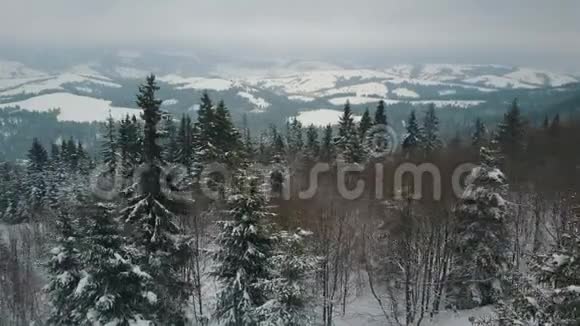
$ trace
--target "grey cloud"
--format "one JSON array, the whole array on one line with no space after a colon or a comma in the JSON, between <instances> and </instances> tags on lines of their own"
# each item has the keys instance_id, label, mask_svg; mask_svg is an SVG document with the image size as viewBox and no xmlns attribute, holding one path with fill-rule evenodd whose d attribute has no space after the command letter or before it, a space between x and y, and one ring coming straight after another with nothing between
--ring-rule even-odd
<instances>
[{"instance_id":1,"label":"grey cloud","mask_svg":"<svg viewBox=\"0 0 580 326\"><path fill-rule=\"evenodd\" d=\"M466 0L381 0L354 1L336 0L299 0L289 1L267 0L212 0L202 1L170 0L166 1L144 0L103 0L97 1L51 0L0 0L0 38L9 44L50 44L84 46L105 45L173 45L187 47L200 47L245 48L264 53L326 53L368 51L403 53L416 51L453 52L527 53L547 61L580 55L580 20L576 17L580 10L580 2L575 0L548 1L540 0L490 0L486 1Z\"/></svg>"}]
</instances>

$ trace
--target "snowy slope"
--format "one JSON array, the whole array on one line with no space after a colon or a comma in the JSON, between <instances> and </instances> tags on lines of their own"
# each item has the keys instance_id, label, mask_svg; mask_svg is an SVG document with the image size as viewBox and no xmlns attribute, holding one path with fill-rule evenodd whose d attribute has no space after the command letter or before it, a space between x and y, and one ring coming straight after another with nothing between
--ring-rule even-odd
<instances>
[{"instance_id":1,"label":"snowy slope","mask_svg":"<svg viewBox=\"0 0 580 326\"><path fill-rule=\"evenodd\" d=\"M261 110L268 108L271 105L267 101L262 98L254 96L254 95L248 92L245 92L241 91L236 94L239 96L246 99L248 101L253 105L254 105L256 109Z\"/></svg>"},{"instance_id":2,"label":"snowy slope","mask_svg":"<svg viewBox=\"0 0 580 326\"><path fill-rule=\"evenodd\" d=\"M417 98L421 97L414 91L407 88L398 88L391 91L396 96L400 98Z\"/></svg>"},{"instance_id":3,"label":"snowy slope","mask_svg":"<svg viewBox=\"0 0 580 326\"><path fill-rule=\"evenodd\" d=\"M0 79L25 79L37 77L41 77L46 75L46 73L28 67L21 63L13 61L6 61L0 60Z\"/></svg>"},{"instance_id":4,"label":"snowy slope","mask_svg":"<svg viewBox=\"0 0 580 326\"><path fill-rule=\"evenodd\" d=\"M18 106L22 109L30 111L47 111L51 109L59 108L60 112L58 119L62 121L77 121L81 122L102 121L106 120L110 112L114 118L119 119L123 117L127 114L139 116L140 110L135 109L112 106L110 101L83 96L75 95L67 93L53 93L37 96L23 101L1 104L0 107L11 107Z\"/></svg>"},{"instance_id":5,"label":"snowy slope","mask_svg":"<svg viewBox=\"0 0 580 326\"><path fill-rule=\"evenodd\" d=\"M23 83L3 88L0 92L0 97L4 97L13 96L21 94L36 94L47 91L62 90L65 84L78 83L89 83L107 87L120 88L120 85L111 81L107 77L99 78L92 76L69 73L62 73L64 74L55 75L44 78L33 80L28 80Z\"/></svg>"},{"instance_id":6,"label":"snowy slope","mask_svg":"<svg viewBox=\"0 0 580 326\"><path fill-rule=\"evenodd\" d=\"M318 127L323 127L329 125L334 125L338 124L342 111L337 110L325 109L319 109L315 110L300 111L296 119L301 123L306 126L313 124ZM361 116L353 115L353 119L358 122L361 118Z\"/></svg>"},{"instance_id":7,"label":"snowy slope","mask_svg":"<svg viewBox=\"0 0 580 326\"><path fill-rule=\"evenodd\" d=\"M371 82L369 83L357 84L350 86L341 87L332 89L319 93L319 95L324 96L330 96L338 94L354 94L358 97L374 96L379 97L384 97L388 92L388 88L383 84L376 82Z\"/></svg>"},{"instance_id":8,"label":"snowy slope","mask_svg":"<svg viewBox=\"0 0 580 326\"><path fill-rule=\"evenodd\" d=\"M189 89L212 90L221 91L230 89L233 85L233 81L219 78L190 77L184 77L174 74L163 76L158 78L159 80L175 86L179 89Z\"/></svg>"}]
</instances>

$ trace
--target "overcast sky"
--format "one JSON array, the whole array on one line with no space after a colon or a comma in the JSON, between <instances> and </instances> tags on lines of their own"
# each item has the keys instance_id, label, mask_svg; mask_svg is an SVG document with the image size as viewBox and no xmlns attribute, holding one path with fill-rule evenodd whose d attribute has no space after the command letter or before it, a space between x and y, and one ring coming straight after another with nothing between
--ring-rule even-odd
<instances>
[{"instance_id":1,"label":"overcast sky","mask_svg":"<svg viewBox=\"0 0 580 326\"><path fill-rule=\"evenodd\" d=\"M420 60L518 64L530 64L580 72L580 1L576 0L367 0L350 1L344 0L210 0L204 1L188 0L0 0L0 39L5 46L43 46L50 45L84 47L104 46L129 48L135 46L232 49L241 49L250 56L253 51L262 56L299 56L303 58L319 56L390 58L394 60Z\"/></svg>"}]
</instances>

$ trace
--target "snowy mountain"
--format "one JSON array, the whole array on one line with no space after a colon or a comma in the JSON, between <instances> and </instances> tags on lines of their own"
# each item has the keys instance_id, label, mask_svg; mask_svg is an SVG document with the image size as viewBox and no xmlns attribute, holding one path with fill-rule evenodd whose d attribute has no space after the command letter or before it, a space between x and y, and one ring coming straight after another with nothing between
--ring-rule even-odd
<instances>
[{"instance_id":1,"label":"snowy mountain","mask_svg":"<svg viewBox=\"0 0 580 326\"><path fill-rule=\"evenodd\" d=\"M124 56L122 64L116 65L99 63L81 64L57 71L35 69L15 61L0 61L0 105L4 107L19 105L22 109L43 111L52 108L62 108L59 119L80 121L105 120L110 110L114 116L125 114L135 106L131 97L137 85L149 71L155 71L161 84L166 108L178 112L191 111L198 100L198 94L204 90L214 93L216 98L224 98L233 111L255 114L272 113L278 109L291 114L310 110L339 109L348 100L353 105L372 105L382 99L389 105L400 104L418 106L434 103L437 108L469 108L484 105L491 94L504 91L531 90L556 88L580 81L577 77L529 68L522 68L497 65L464 65L446 64L400 65L378 69L360 68L344 68L331 64L316 62L293 62L287 65L270 69L256 68L234 69L244 75L220 70L221 75L210 73L202 75L191 75L181 71L169 71L156 67L150 68Z\"/></svg>"}]
</instances>

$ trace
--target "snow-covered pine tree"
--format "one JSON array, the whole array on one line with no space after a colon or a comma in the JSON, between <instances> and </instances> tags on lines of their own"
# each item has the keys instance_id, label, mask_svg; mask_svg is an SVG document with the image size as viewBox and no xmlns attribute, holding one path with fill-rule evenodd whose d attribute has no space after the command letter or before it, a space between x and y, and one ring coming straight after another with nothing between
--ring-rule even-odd
<instances>
[{"instance_id":1,"label":"snow-covered pine tree","mask_svg":"<svg viewBox=\"0 0 580 326\"><path fill-rule=\"evenodd\" d=\"M194 169L199 173L202 169L204 164L210 162L216 161L218 156L213 141L217 132L215 124L215 109L212 101L207 92L205 90L202 96L199 109L197 113L197 121L195 124L197 132L196 143L196 163L197 167Z\"/></svg>"},{"instance_id":2,"label":"snow-covered pine tree","mask_svg":"<svg viewBox=\"0 0 580 326\"><path fill-rule=\"evenodd\" d=\"M242 142L244 155L247 160L251 160L255 157L256 153L254 146L255 146L251 136L250 128L249 128L247 119L247 115L244 113L242 117L242 129L241 133L242 135Z\"/></svg>"},{"instance_id":3,"label":"snow-covered pine tree","mask_svg":"<svg viewBox=\"0 0 580 326\"><path fill-rule=\"evenodd\" d=\"M367 133L372 126L373 125L368 108L366 108L364 113L359 124L359 137L363 140L365 136L366 138Z\"/></svg>"},{"instance_id":4,"label":"snow-covered pine tree","mask_svg":"<svg viewBox=\"0 0 580 326\"><path fill-rule=\"evenodd\" d=\"M77 171L82 175L88 175L90 171L93 167L93 162L84 147L80 141L78 141L77 144L76 148L77 158Z\"/></svg>"},{"instance_id":5,"label":"snow-covered pine tree","mask_svg":"<svg viewBox=\"0 0 580 326\"><path fill-rule=\"evenodd\" d=\"M218 156L219 162L227 164L231 167L236 167L242 162L243 154L243 149L241 137L239 132L232 122L229 110L222 99L220 100L215 110L214 121L215 131L216 135L212 142L219 153Z\"/></svg>"},{"instance_id":6,"label":"snow-covered pine tree","mask_svg":"<svg viewBox=\"0 0 580 326\"><path fill-rule=\"evenodd\" d=\"M282 136L275 126L271 126L270 133L271 133L270 138L271 143L270 146L271 157L269 163L273 163L277 164L285 162L286 152L286 145Z\"/></svg>"},{"instance_id":7,"label":"snow-covered pine tree","mask_svg":"<svg viewBox=\"0 0 580 326\"><path fill-rule=\"evenodd\" d=\"M425 155L428 156L432 154L442 147L442 143L439 137L439 120L436 114L434 104L430 104L425 114L424 121L423 119L422 138L421 145L423 149Z\"/></svg>"},{"instance_id":8,"label":"snow-covered pine tree","mask_svg":"<svg viewBox=\"0 0 580 326\"><path fill-rule=\"evenodd\" d=\"M107 167L109 173L115 173L117 166L117 142L116 135L115 122L113 118L109 112L109 116L106 121L104 139L101 148L101 155L104 163Z\"/></svg>"},{"instance_id":9,"label":"snow-covered pine tree","mask_svg":"<svg viewBox=\"0 0 580 326\"><path fill-rule=\"evenodd\" d=\"M302 151L304 145L303 136L302 124L298 119L294 118L288 124L287 137L288 153L289 157L293 158Z\"/></svg>"},{"instance_id":10,"label":"snow-covered pine tree","mask_svg":"<svg viewBox=\"0 0 580 326\"><path fill-rule=\"evenodd\" d=\"M580 218L576 216L569 222L561 239L550 253L536 256L532 271L539 284L532 285L533 292L521 295L511 302L510 311L518 311L523 326L527 322L534 321L538 323L529 325L580 325ZM528 314L521 313L528 312Z\"/></svg>"},{"instance_id":11,"label":"snow-covered pine tree","mask_svg":"<svg viewBox=\"0 0 580 326\"><path fill-rule=\"evenodd\" d=\"M259 315L257 308L267 302L266 291L259 285L265 280L270 279L268 263L272 255L272 242L270 230L267 221L271 214L266 208L265 199L259 191L256 178L243 172L235 178L233 194L228 197L228 209L225 214L223 221L218 222L219 230L215 241L217 248L212 254L215 265L212 275L217 279L219 286L215 316L220 321L220 325L229 326L245 326L256 325L265 318Z\"/></svg>"},{"instance_id":12,"label":"snow-covered pine tree","mask_svg":"<svg viewBox=\"0 0 580 326\"><path fill-rule=\"evenodd\" d=\"M51 309L48 320L48 325L77 325L82 317L75 313L76 309L76 302L72 299L76 288L81 277L81 268L77 243L79 239L79 231L78 221L67 212L60 211L55 222L55 233L56 235L55 246L50 252L50 257L46 267L49 275L49 279L46 288L51 305Z\"/></svg>"},{"instance_id":13,"label":"snow-covered pine tree","mask_svg":"<svg viewBox=\"0 0 580 326\"><path fill-rule=\"evenodd\" d=\"M324 129L321 145L320 152L320 157L322 161L326 162L330 162L334 160L335 156L334 146L333 139L333 131L331 125L327 125Z\"/></svg>"},{"instance_id":14,"label":"snow-covered pine tree","mask_svg":"<svg viewBox=\"0 0 580 326\"><path fill-rule=\"evenodd\" d=\"M161 101L154 96L158 88L155 81L155 76L147 77L146 83L140 86L137 103L143 110L143 119L145 123L143 142L143 163L140 168L139 183L139 188L136 193L129 201L127 207L122 210L122 214L126 222L132 225L132 235L133 245L141 252L140 259L136 261L152 278L155 292L158 296L159 303L156 310L157 322L163 324L180 324L184 322L183 305L189 285L180 278L179 271L187 261L189 254L188 238L184 236L181 229L177 223L177 217L173 211L180 206L176 201L171 200L162 192L160 180L162 165L161 149L157 142L159 137L157 125L161 117L161 113L159 108Z\"/></svg>"},{"instance_id":15,"label":"snow-covered pine tree","mask_svg":"<svg viewBox=\"0 0 580 326\"><path fill-rule=\"evenodd\" d=\"M194 160L194 132L192 123L191 118L187 115L183 115L181 119L176 138L177 152L175 158L178 163L186 167L188 170L192 168Z\"/></svg>"},{"instance_id":16,"label":"snow-covered pine tree","mask_svg":"<svg viewBox=\"0 0 580 326\"><path fill-rule=\"evenodd\" d=\"M120 154L120 162L122 175L126 177L132 176L134 170L138 165L141 160L142 146L139 134L141 128L135 116L131 117L127 116L120 123L119 129L118 146Z\"/></svg>"},{"instance_id":17,"label":"snow-covered pine tree","mask_svg":"<svg viewBox=\"0 0 580 326\"><path fill-rule=\"evenodd\" d=\"M508 205L503 197L507 190L506 179L504 175L498 168L496 153L486 148L481 148L481 164L474 168L466 180L466 187L455 210L455 214L457 219L456 238L454 245L454 261L449 278L450 282L450 294L453 304L460 309L467 309L495 303L501 298L506 287L507 274L512 270L507 225Z\"/></svg>"},{"instance_id":18,"label":"snow-covered pine tree","mask_svg":"<svg viewBox=\"0 0 580 326\"><path fill-rule=\"evenodd\" d=\"M417 149L421 146L422 135L422 131L418 123L415 112L416 111L412 110L408 119L406 123L406 134L402 142L402 147L405 152L411 155L415 153Z\"/></svg>"},{"instance_id":19,"label":"snow-covered pine tree","mask_svg":"<svg viewBox=\"0 0 580 326\"><path fill-rule=\"evenodd\" d=\"M358 163L362 161L363 157L363 152L360 140L358 136L359 135L351 110L348 99L344 107L343 114L340 118L339 125L338 137L335 141L336 146L341 157L346 163Z\"/></svg>"},{"instance_id":20,"label":"snow-covered pine tree","mask_svg":"<svg viewBox=\"0 0 580 326\"><path fill-rule=\"evenodd\" d=\"M266 318L258 325L265 326L276 326L280 325L291 326L298 326L311 325L313 321L313 314L312 294L309 289L308 276L315 272L320 263L319 259L309 251L304 238L310 235L310 232L299 229L293 233L285 231L279 232L275 238L275 250L270 263L272 267L271 278L263 283L264 288L267 292L270 299L258 309L258 314Z\"/></svg>"},{"instance_id":21,"label":"snow-covered pine tree","mask_svg":"<svg viewBox=\"0 0 580 326\"><path fill-rule=\"evenodd\" d=\"M114 204L89 202L77 208L77 214L82 217L82 237L74 244L78 249L78 259L80 263L79 280L69 300L74 302L74 314L77 318L76 323L83 325L106 325L111 324L128 326L132 322L154 322L158 295L153 290L153 281L152 277L131 261L134 259L138 260L144 257L133 257L141 253L128 243L117 220L114 219L115 209Z\"/></svg>"},{"instance_id":22,"label":"snow-covered pine tree","mask_svg":"<svg viewBox=\"0 0 580 326\"><path fill-rule=\"evenodd\" d=\"M320 150L320 146L318 138L318 129L312 124L307 128L306 135L306 139L305 156L308 161L312 162L316 162L319 156Z\"/></svg>"},{"instance_id":23,"label":"snow-covered pine tree","mask_svg":"<svg viewBox=\"0 0 580 326\"><path fill-rule=\"evenodd\" d=\"M47 198L48 187L46 174L48 169L48 153L37 138L34 138L31 147L28 152L27 177L26 181L28 206L28 210L27 218L34 218L43 208L47 203Z\"/></svg>"},{"instance_id":24,"label":"snow-covered pine tree","mask_svg":"<svg viewBox=\"0 0 580 326\"><path fill-rule=\"evenodd\" d=\"M375 112L374 123L376 125L386 125L389 123L388 122L385 110L385 102L381 99L378 104L377 108Z\"/></svg>"},{"instance_id":25,"label":"snow-covered pine tree","mask_svg":"<svg viewBox=\"0 0 580 326\"><path fill-rule=\"evenodd\" d=\"M165 135L163 150L163 157L165 162L172 163L176 163L179 149L178 144L178 131L173 118L171 115L168 115L164 122L164 126L163 127Z\"/></svg>"}]
</instances>

